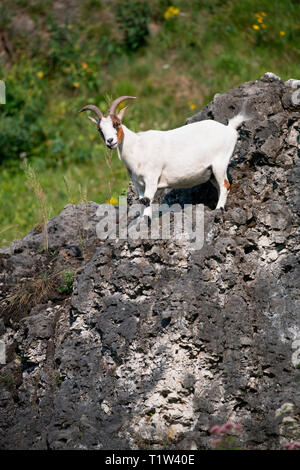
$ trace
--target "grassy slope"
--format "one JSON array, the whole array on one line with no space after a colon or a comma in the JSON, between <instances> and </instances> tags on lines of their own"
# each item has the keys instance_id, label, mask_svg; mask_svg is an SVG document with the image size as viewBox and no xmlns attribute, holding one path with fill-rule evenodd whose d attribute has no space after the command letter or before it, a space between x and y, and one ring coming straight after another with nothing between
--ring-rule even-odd
<instances>
[{"instance_id":1,"label":"grassy slope","mask_svg":"<svg viewBox=\"0 0 300 470\"><path fill-rule=\"evenodd\" d=\"M34 225L38 223L39 203L25 177L23 161L29 161L34 168L47 197L49 212L53 217L69 202L77 202L86 198L101 203L125 190L128 183L127 172L115 154L108 155L91 122L75 113L83 104L96 103L104 112L108 95L114 97L124 94L136 95L139 99L127 111L124 123L135 131L153 128L167 129L184 124L186 118L208 103L214 95L234 87L245 81L257 79L267 71L272 71L284 79L299 78L300 8L299 2L290 0L264 1L251 0L211 1L155 0L151 2L150 28L152 32L146 45L134 53L127 52L122 45L121 29L116 25L114 7L98 0L75 1L76 14L65 12L64 17L51 15L50 1L3 1L7 19L0 21L0 31L6 31L10 39L13 55L0 71L6 82L7 90L7 104L0 106L0 137L2 132L0 179L0 246L20 237ZM26 15L36 23L36 30L31 34L13 34L12 18L16 13ZM166 20L163 14L171 3L180 9L180 13ZM254 15L259 12L267 13L261 20ZM14 133L6 142L4 136ZM254 29L255 24L261 28Z\"/></svg>"}]
</instances>

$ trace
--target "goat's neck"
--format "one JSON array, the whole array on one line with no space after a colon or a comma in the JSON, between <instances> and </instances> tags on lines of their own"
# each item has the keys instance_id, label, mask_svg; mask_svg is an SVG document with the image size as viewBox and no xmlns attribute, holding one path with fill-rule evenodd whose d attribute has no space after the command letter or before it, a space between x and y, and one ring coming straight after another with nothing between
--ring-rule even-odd
<instances>
[{"instance_id":1,"label":"goat's neck","mask_svg":"<svg viewBox=\"0 0 300 470\"><path fill-rule=\"evenodd\" d=\"M124 133L124 137L120 145L118 145L117 150L119 159L124 162L128 169L132 169L135 165L135 150L138 139L138 135L126 127L127 126L122 125Z\"/></svg>"}]
</instances>

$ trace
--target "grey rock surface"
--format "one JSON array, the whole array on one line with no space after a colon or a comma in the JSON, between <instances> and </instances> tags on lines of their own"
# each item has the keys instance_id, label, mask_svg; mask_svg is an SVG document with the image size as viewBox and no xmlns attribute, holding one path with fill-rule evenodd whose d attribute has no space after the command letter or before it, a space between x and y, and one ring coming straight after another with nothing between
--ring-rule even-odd
<instances>
[{"instance_id":1,"label":"grey rock surface","mask_svg":"<svg viewBox=\"0 0 300 470\"><path fill-rule=\"evenodd\" d=\"M219 96L186 123L209 118L225 123L246 104L246 110L253 118L240 127L240 135L230 166L231 189L226 212L215 211L216 193L211 183L186 190L164 191L157 200L170 204L204 204L204 247L200 250L190 250L184 239L152 240L99 240L96 235L97 205L67 206L60 215L48 223L49 253L41 250L44 236L33 231L0 252L0 296L1 308L0 339L6 343L6 364L0 366L0 448L6 449L210 449L214 438L208 433L211 426L231 421L242 426L237 442L243 449L280 449L291 440L300 438L300 420L299 221L299 154L300 106L294 103L295 81L284 82L272 74L267 74L260 80L246 83ZM128 193L128 204L132 205L138 198L131 184ZM72 285L67 285L66 274L73 271ZM51 287L47 290L40 279L45 275ZM35 302L33 295L38 290L41 294Z\"/></svg>"}]
</instances>

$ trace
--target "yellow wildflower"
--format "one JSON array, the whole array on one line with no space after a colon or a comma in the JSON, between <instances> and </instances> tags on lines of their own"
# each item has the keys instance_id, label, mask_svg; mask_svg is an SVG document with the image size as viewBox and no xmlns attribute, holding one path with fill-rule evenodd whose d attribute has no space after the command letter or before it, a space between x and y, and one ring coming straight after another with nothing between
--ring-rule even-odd
<instances>
[{"instance_id":1,"label":"yellow wildflower","mask_svg":"<svg viewBox=\"0 0 300 470\"><path fill-rule=\"evenodd\" d=\"M258 17L257 21L259 22L257 23L263 23L263 18L262 17Z\"/></svg>"},{"instance_id":2,"label":"yellow wildflower","mask_svg":"<svg viewBox=\"0 0 300 470\"><path fill-rule=\"evenodd\" d=\"M266 25L262 23L261 26L263 28L267 28L267 25Z\"/></svg>"},{"instance_id":3,"label":"yellow wildflower","mask_svg":"<svg viewBox=\"0 0 300 470\"><path fill-rule=\"evenodd\" d=\"M79 86L80 86L78 82L74 82L73 85L74 88L79 88Z\"/></svg>"},{"instance_id":4,"label":"yellow wildflower","mask_svg":"<svg viewBox=\"0 0 300 470\"><path fill-rule=\"evenodd\" d=\"M86 69L88 66L89 65L85 62L82 62L81 64L82 68Z\"/></svg>"},{"instance_id":5,"label":"yellow wildflower","mask_svg":"<svg viewBox=\"0 0 300 470\"><path fill-rule=\"evenodd\" d=\"M260 29L259 25L254 24L253 26L252 24L252 28L255 30L259 30Z\"/></svg>"},{"instance_id":6,"label":"yellow wildflower","mask_svg":"<svg viewBox=\"0 0 300 470\"><path fill-rule=\"evenodd\" d=\"M118 204L118 200L113 196L108 200L105 202L108 204L116 205Z\"/></svg>"},{"instance_id":7,"label":"yellow wildflower","mask_svg":"<svg viewBox=\"0 0 300 470\"><path fill-rule=\"evenodd\" d=\"M73 26L74 25L70 24L66 27L71 30L73 27Z\"/></svg>"},{"instance_id":8,"label":"yellow wildflower","mask_svg":"<svg viewBox=\"0 0 300 470\"><path fill-rule=\"evenodd\" d=\"M196 107L196 105L192 103L189 105L190 109L190 110L194 110Z\"/></svg>"},{"instance_id":9,"label":"yellow wildflower","mask_svg":"<svg viewBox=\"0 0 300 470\"><path fill-rule=\"evenodd\" d=\"M91 69L90 67L86 69L86 72L91 73L92 71L92 67Z\"/></svg>"},{"instance_id":10,"label":"yellow wildflower","mask_svg":"<svg viewBox=\"0 0 300 470\"><path fill-rule=\"evenodd\" d=\"M37 73L37 75L39 79L43 78L44 75L42 71L41 71Z\"/></svg>"},{"instance_id":11,"label":"yellow wildflower","mask_svg":"<svg viewBox=\"0 0 300 470\"><path fill-rule=\"evenodd\" d=\"M280 31L280 35L283 36L286 34L285 31Z\"/></svg>"},{"instance_id":12,"label":"yellow wildflower","mask_svg":"<svg viewBox=\"0 0 300 470\"><path fill-rule=\"evenodd\" d=\"M173 6L171 6L165 11L164 16L164 18L167 20L171 17L178 15L180 11L179 9Z\"/></svg>"},{"instance_id":13,"label":"yellow wildflower","mask_svg":"<svg viewBox=\"0 0 300 470\"><path fill-rule=\"evenodd\" d=\"M259 12L254 15L258 18L261 17L263 17L267 16L265 12Z\"/></svg>"}]
</instances>

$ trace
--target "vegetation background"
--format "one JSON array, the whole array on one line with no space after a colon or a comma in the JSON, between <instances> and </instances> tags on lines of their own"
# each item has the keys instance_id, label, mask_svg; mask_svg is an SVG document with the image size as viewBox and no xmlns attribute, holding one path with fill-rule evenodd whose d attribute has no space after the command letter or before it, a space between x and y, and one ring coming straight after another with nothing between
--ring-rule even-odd
<instances>
[{"instance_id":1,"label":"vegetation background","mask_svg":"<svg viewBox=\"0 0 300 470\"><path fill-rule=\"evenodd\" d=\"M284 79L299 78L300 58L300 0L85 0L0 0L0 77L6 84L6 104L0 104L0 246L6 245L14 239L19 238L34 226L41 227L47 218L58 214L66 204L92 200L101 203L109 200L116 204L118 195L126 190L128 183L127 171L116 155L107 152L92 123L83 115L78 115L77 111L86 104L97 104L105 113L109 99L122 95L133 95L139 98L128 108L124 123L133 130L168 129L184 124L187 117L195 113L210 101L216 93L222 93L246 81L258 79L269 70Z\"/></svg>"}]
</instances>

